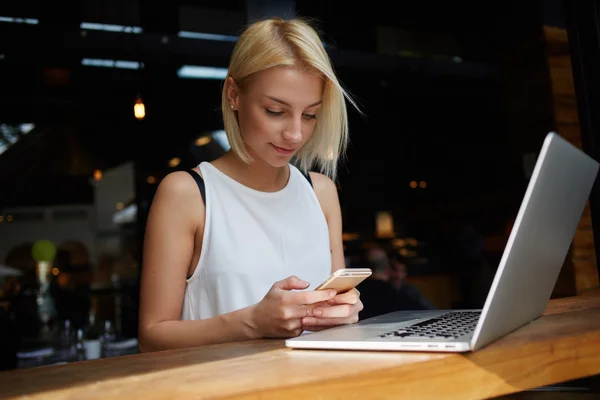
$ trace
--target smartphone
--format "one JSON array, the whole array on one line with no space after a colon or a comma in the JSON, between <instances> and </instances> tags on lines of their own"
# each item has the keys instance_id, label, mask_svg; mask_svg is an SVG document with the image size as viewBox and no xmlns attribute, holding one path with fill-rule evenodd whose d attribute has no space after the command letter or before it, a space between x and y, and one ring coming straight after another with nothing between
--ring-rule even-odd
<instances>
[{"instance_id":1,"label":"smartphone","mask_svg":"<svg viewBox=\"0 0 600 400\"><path fill-rule=\"evenodd\" d=\"M344 293L352 289L372 274L372 270L368 268L350 268L346 269L340 269L331 274L329 278L327 279L314 290L334 289L339 294Z\"/></svg>"}]
</instances>

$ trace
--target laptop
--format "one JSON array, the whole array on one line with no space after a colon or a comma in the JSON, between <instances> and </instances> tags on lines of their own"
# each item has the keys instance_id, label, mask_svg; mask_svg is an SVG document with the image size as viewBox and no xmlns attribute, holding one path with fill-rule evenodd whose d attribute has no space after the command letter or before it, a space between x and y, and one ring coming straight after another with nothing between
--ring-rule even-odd
<instances>
[{"instance_id":1,"label":"laptop","mask_svg":"<svg viewBox=\"0 0 600 400\"><path fill-rule=\"evenodd\" d=\"M536 319L544 312L553 290L598 172L599 164L593 159L554 132L550 132L545 139L485 303L482 310L444 310L398 311L363 320L355 324L331 328L323 331L307 333L285 341L287 347L298 349L323 349L395 351L467 352L477 350Z\"/></svg>"}]
</instances>

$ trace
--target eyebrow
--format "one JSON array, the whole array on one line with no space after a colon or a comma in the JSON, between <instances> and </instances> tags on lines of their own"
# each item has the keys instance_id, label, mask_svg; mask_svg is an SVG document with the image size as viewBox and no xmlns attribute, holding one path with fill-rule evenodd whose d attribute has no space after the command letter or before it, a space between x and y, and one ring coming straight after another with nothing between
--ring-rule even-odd
<instances>
[{"instance_id":1,"label":"eyebrow","mask_svg":"<svg viewBox=\"0 0 600 400\"><path fill-rule=\"evenodd\" d=\"M270 96L264 96L274 101L284 105L288 107L290 107L292 106L288 103L284 101L274 97ZM316 106L322 103L322 100L312 104L305 108L308 108Z\"/></svg>"}]
</instances>

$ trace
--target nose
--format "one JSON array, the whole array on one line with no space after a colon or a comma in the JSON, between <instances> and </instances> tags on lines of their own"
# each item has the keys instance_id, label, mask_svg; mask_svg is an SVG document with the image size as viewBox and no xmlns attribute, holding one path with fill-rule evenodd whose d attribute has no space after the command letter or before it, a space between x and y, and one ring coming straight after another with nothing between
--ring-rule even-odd
<instances>
[{"instance_id":1,"label":"nose","mask_svg":"<svg viewBox=\"0 0 600 400\"><path fill-rule=\"evenodd\" d=\"M284 139L292 143L296 144L301 142L303 137L302 130L302 117L300 116L298 117L294 117L290 118L290 121L285 128L283 134Z\"/></svg>"}]
</instances>

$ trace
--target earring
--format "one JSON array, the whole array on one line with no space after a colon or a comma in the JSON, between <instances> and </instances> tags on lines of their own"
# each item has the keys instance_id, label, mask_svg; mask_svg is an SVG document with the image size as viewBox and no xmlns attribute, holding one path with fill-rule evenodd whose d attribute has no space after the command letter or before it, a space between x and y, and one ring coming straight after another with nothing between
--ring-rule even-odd
<instances>
[{"instance_id":1,"label":"earring","mask_svg":"<svg viewBox=\"0 0 600 400\"><path fill-rule=\"evenodd\" d=\"M234 109L234 105L232 104L230 104L230 107L233 111Z\"/></svg>"}]
</instances>

